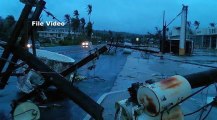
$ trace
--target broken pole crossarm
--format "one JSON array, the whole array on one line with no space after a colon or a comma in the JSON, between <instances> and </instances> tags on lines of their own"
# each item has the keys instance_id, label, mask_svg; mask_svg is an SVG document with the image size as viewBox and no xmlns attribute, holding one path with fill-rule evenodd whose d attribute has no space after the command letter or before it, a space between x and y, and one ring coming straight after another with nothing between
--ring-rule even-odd
<instances>
[{"instance_id":1,"label":"broken pole crossarm","mask_svg":"<svg viewBox=\"0 0 217 120\"><path fill-rule=\"evenodd\" d=\"M77 69L81 67L89 62L95 58L97 58L99 54L101 54L107 51L107 48L108 47L104 46L103 47L99 49L95 52L91 54L77 63L61 73L61 75L66 76L69 74L73 72Z\"/></svg>"},{"instance_id":2,"label":"broken pole crossarm","mask_svg":"<svg viewBox=\"0 0 217 120\"><path fill-rule=\"evenodd\" d=\"M217 82L217 69L213 69L206 71L197 73L191 74L184 76L188 81L190 83L191 87L192 88L196 88L212 84L216 82Z\"/></svg>"},{"instance_id":3,"label":"broken pole crossarm","mask_svg":"<svg viewBox=\"0 0 217 120\"><path fill-rule=\"evenodd\" d=\"M102 120L102 117L103 107L98 104L92 99L77 88L71 85L70 84L65 78L53 70L48 67L50 66L48 66L41 61L32 54L26 50L21 47L17 46L16 45L12 51L15 56L24 61L32 68L36 71L39 71L43 73L41 74L45 79L45 81L51 82L51 83L64 93L72 100L77 104L84 110L91 115L94 119L98 120Z\"/></svg>"},{"instance_id":4,"label":"broken pole crossarm","mask_svg":"<svg viewBox=\"0 0 217 120\"><path fill-rule=\"evenodd\" d=\"M7 75L6 73L2 78L0 87L2 90L5 86L6 85L11 73L13 72L15 65L15 64L13 64L9 63L8 68L6 70ZM34 12L32 17L31 20L31 21L38 20L42 11L43 11L43 9L46 3L42 0L41 1L40 0L36 6L35 12ZM28 24L24 26L29 28L28 29L26 33L28 36L32 33L33 25L32 27L31 23L26 23ZM22 47L24 43L26 43L25 41L29 40L28 39L25 34L23 34L21 40L22 44L23 42ZM18 61L18 57L17 59L14 55L11 60L14 63L15 63Z\"/></svg>"},{"instance_id":5,"label":"broken pole crossarm","mask_svg":"<svg viewBox=\"0 0 217 120\"><path fill-rule=\"evenodd\" d=\"M117 47L126 48L127 48L140 51L154 53L159 53L159 51L148 50L146 49L137 48L133 46L129 46L119 45L112 44L108 44L108 45Z\"/></svg>"},{"instance_id":6,"label":"broken pole crossarm","mask_svg":"<svg viewBox=\"0 0 217 120\"><path fill-rule=\"evenodd\" d=\"M31 12L32 6L30 5L25 5L24 9L23 9L19 19L18 20L13 31L12 32L11 36L3 53L1 57L1 58L8 59L9 56L11 52L9 51L13 48L11 48L16 42L18 38L18 37L20 34L24 25L25 20L27 19L30 12ZM5 65L6 61L1 60L0 63L0 71L1 73Z\"/></svg>"}]
</instances>

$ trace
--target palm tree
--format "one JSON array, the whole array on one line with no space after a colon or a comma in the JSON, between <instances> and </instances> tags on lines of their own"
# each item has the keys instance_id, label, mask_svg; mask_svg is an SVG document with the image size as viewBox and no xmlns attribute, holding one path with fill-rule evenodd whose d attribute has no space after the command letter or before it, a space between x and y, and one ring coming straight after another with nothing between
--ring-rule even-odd
<instances>
[{"instance_id":1,"label":"palm tree","mask_svg":"<svg viewBox=\"0 0 217 120\"><path fill-rule=\"evenodd\" d=\"M71 18L69 14L65 14L64 18L66 23L68 26L68 34L71 35L70 31L71 33Z\"/></svg>"},{"instance_id":2,"label":"palm tree","mask_svg":"<svg viewBox=\"0 0 217 120\"><path fill-rule=\"evenodd\" d=\"M4 29L3 27L4 31L4 33L7 40L9 36L12 31L13 28L16 22L15 19L13 15L9 15L5 18L4 23Z\"/></svg>"},{"instance_id":3,"label":"palm tree","mask_svg":"<svg viewBox=\"0 0 217 120\"><path fill-rule=\"evenodd\" d=\"M79 28L80 24L80 20L75 18L72 18L72 27L74 32L77 32Z\"/></svg>"},{"instance_id":4,"label":"palm tree","mask_svg":"<svg viewBox=\"0 0 217 120\"><path fill-rule=\"evenodd\" d=\"M5 18L5 22L6 26L10 28L11 27L15 24L16 21L15 20L14 16L10 15L9 15Z\"/></svg>"},{"instance_id":5,"label":"palm tree","mask_svg":"<svg viewBox=\"0 0 217 120\"><path fill-rule=\"evenodd\" d=\"M194 29L198 29L200 24L200 22L199 21L195 21L194 24L194 25L196 28Z\"/></svg>"},{"instance_id":6,"label":"palm tree","mask_svg":"<svg viewBox=\"0 0 217 120\"><path fill-rule=\"evenodd\" d=\"M90 23L90 18L92 11L92 5L88 4L87 9L87 10L89 17L89 21Z\"/></svg>"},{"instance_id":7,"label":"palm tree","mask_svg":"<svg viewBox=\"0 0 217 120\"><path fill-rule=\"evenodd\" d=\"M92 36L93 28L92 30L93 23L90 22L90 18L92 11L92 5L88 4L87 9L88 14L89 18L89 21L86 27L87 35L91 40L91 34Z\"/></svg>"},{"instance_id":8,"label":"palm tree","mask_svg":"<svg viewBox=\"0 0 217 120\"><path fill-rule=\"evenodd\" d=\"M76 18L72 18L71 23L72 21L72 27L74 32L78 30L80 25L79 14L78 10L75 10L74 13L74 17Z\"/></svg>"},{"instance_id":9,"label":"palm tree","mask_svg":"<svg viewBox=\"0 0 217 120\"><path fill-rule=\"evenodd\" d=\"M187 21L187 32L189 32L189 34L193 35L193 31L191 27L192 25L191 21Z\"/></svg>"},{"instance_id":10,"label":"palm tree","mask_svg":"<svg viewBox=\"0 0 217 120\"><path fill-rule=\"evenodd\" d=\"M75 10L73 14L74 14L75 18L78 19L79 15L79 14L78 10Z\"/></svg>"},{"instance_id":11,"label":"palm tree","mask_svg":"<svg viewBox=\"0 0 217 120\"><path fill-rule=\"evenodd\" d=\"M0 38L3 37L3 33L4 33L3 29L4 25L4 20L0 15Z\"/></svg>"},{"instance_id":12,"label":"palm tree","mask_svg":"<svg viewBox=\"0 0 217 120\"><path fill-rule=\"evenodd\" d=\"M211 28L212 27L215 27L216 23L210 23Z\"/></svg>"},{"instance_id":13,"label":"palm tree","mask_svg":"<svg viewBox=\"0 0 217 120\"><path fill-rule=\"evenodd\" d=\"M82 18L80 19L82 31L84 33L85 26L86 22L84 18Z\"/></svg>"},{"instance_id":14,"label":"palm tree","mask_svg":"<svg viewBox=\"0 0 217 120\"><path fill-rule=\"evenodd\" d=\"M191 21L187 21L187 27L190 28L191 26Z\"/></svg>"},{"instance_id":15,"label":"palm tree","mask_svg":"<svg viewBox=\"0 0 217 120\"><path fill-rule=\"evenodd\" d=\"M86 27L87 35L90 39L93 31L92 27L93 23L89 22L88 23Z\"/></svg>"},{"instance_id":16,"label":"palm tree","mask_svg":"<svg viewBox=\"0 0 217 120\"><path fill-rule=\"evenodd\" d=\"M2 29L3 28L4 20L0 15L0 29Z\"/></svg>"}]
</instances>

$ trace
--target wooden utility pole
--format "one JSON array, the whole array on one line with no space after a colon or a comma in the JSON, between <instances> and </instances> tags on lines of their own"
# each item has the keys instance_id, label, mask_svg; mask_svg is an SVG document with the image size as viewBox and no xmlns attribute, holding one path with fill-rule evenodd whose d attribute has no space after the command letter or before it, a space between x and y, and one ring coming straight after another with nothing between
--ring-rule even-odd
<instances>
[{"instance_id":1,"label":"wooden utility pole","mask_svg":"<svg viewBox=\"0 0 217 120\"><path fill-rule=\"evenodd\" d=\"M163 13L163 23L162 36L160 44L160 49L161 53L165 54L164 53L164 49L166 38L166 28L165 15L165 10Z\"/></svg>"}]
</instances>

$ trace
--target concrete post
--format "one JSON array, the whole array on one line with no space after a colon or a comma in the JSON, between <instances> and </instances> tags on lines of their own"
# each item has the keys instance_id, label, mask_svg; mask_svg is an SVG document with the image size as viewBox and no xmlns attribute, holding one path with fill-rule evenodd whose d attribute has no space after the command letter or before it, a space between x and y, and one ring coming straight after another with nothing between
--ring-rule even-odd
<instances>
[{"instance_id":1,"label":"concrete post","mask_svg":"<svg viewBox=\"0 0 217 120\"><path fill-rule=\"evenodd\" d=\"M180 35L179 50L179 55L185 55L185 48L186 34L186 30L187 16L188 6L183 6L182 10L181 23L181 30Z\"/></svg>"},{"instance_id":2,"label":"concrete post","mask_svg":"<svg viewBox=\"0 0 217 120\"><path fill-rule=\"evenodd\" d=\"M213 48L212 47L212 37L210 35L209 45L209 49Z\"/></svg>"}]
</instances>

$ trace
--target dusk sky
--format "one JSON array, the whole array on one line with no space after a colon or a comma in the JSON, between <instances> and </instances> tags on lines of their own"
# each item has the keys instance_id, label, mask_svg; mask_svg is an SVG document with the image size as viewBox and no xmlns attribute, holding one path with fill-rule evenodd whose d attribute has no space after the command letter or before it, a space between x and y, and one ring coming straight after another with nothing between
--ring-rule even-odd
<instances>
[{"instance_id":1,"label":"dusk sky","mask_svg":"<svg viewBox=\"0 0 217 120\"><path fill-rule=\"evenodd\" d=\"M182 8L182 4L188 5L189 7L188 21L192 21L192 23L196 20L200 21L201 25L200 27L208 27L210 22L214 22L217 23L217 15L215 14L217 11L217 0L44 0L47 2L46 6L47 10L54 14L59 20L64 21L64 15L67 14L73 15L73 10L78 10L80 14L80 18L85 17L88 22L87 11L87 5L90 4L93 6L93 10L92 14L91 19L94 23L94 29L101 30L108 30L128 32L135 33L144 34L148 32L154 32L155 27L162 27L162 21L163 11L166 10L166 21L169 22L180 12ZM1 7L0 16L5 17L8 15L14 15L16 19L18 18L22 9L24 5L17 0L0 0L0 9ZM169 27L178 26L181 24L180 17ZM52 20L52 19L43 14L43 20Z\"/></svg>"}]
</instances>

